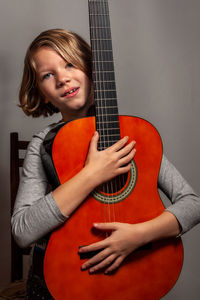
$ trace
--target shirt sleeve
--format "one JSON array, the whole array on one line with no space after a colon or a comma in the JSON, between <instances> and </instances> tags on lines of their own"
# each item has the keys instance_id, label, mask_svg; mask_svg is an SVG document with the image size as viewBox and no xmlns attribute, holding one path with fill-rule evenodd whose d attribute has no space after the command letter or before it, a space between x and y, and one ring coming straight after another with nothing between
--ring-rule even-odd
<instances>
[{"instance_id":1,"label":"shirt sleeve","mask_svg":"<svg viewBox=\"0 0 200 300\"><path fill-rule=\"evenodd\" d=\"M14 210L11 221L13 235L17 243L22 247L26 247L39 239L63 223L68 217L63 216L53 197L52 192L47 192L48 188L48 181L45 174L41 160L40 149L45 133L43 132L34 136L28 147L25 158L21 176L20 183L15 203Z\"/></svg>"},{"instance_id":2,"label":"shirt sleeve","mask_svg":"<svg viewBox=\"0 0 200 300\"><path fill-rule=\"evenodd\" d=\"M173 164L169 162L165 156L163 155L159 176L158 181L158 186L166 195L170 199L172 203L166 210L172 213L176 217L179 222L181 226L182 230L181 234L185 233L193 227L200 222L200 198L195 192L174 166Z\"/></svg>"}]
</instances>

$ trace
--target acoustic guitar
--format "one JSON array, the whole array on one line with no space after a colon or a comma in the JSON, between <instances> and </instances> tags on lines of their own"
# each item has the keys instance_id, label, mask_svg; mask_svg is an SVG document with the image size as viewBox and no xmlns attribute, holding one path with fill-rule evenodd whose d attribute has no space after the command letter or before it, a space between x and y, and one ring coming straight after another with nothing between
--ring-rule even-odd
<instances>
[{"instance_id":1,"label":"acoustic guitar","mask_svg":"<svg viewBox=\"0 0 200 300\"><path fill-rule=\"evenodd\" d=\"M73 177L83 168L87 154L89 143L96 129L100 136L98 147L99 151L105 149L126 135L137 142L137 151L129 173L118 177L95 189L79 207L65 224L52 233L47 248L44 261L44 275L47 286L54 299L59 300L140 300L153 300L162 298L173 286L177 280L182 267L183 255L182 243L179 238L156 242L141 248L130 254L117 271L110 275L105 275L101 272L91 275L86 271L81 271L81 266L88 257L78 254L79 247L93 243L106 237L92 230L93 222L111 222L115 221L134 224L152 219L161 214L164 208L157 189L157 182L162 156L162 142L159 134L153 125L141 118L129 116L119 116L118 112L113 60L111 34L109 16L108 0L89 0L89 11L91 46L92 45L95 97L96 116L83 118L70 122L61 128L54 139L52 151L53 162L61 184ZM95 254L90 252L90 256Z\"/></svg>"}]
</instances>

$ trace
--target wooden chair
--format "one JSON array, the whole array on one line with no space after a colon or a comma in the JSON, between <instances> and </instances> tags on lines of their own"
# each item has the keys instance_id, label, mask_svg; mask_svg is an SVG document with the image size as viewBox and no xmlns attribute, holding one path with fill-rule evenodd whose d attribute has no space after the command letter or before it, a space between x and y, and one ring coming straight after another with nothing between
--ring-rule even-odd
<instances>
[{"instance_id":1,"label":"wooden chair","mask_svg":"<svg viewBox=\"0 0 200 300\"><path fill-rule=\"evenodd\" d=\"M23 141L18 139L18 133L16 132L11 132L10 135L10 184L11 206L11 215L12 215L16 196L19 184L20 174L20 168L22 167L25 153L20 153L26 151L29 142L27 141ZM31 248L25 248L23 249L18 246L14 240L14 239L11 233L11 281L14 282L14 281L23 279L23 255L29 255L30 253Z\"/></svg>"}]
</instances>

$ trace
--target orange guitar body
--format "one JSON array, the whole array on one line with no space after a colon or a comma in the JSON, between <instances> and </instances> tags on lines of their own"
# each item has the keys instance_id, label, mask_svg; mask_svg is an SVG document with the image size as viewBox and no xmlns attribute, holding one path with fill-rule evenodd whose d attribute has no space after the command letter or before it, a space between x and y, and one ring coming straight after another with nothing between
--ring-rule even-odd
<instances>
[{"instance_id":1,"label":"orange guitar body","mask_svg":"<svg viewBox=\"0 0 200 300\"><path fill-rule=\"evenodd\" d=\"M180 239L175 239L153 243L146 249L140 249L131 254L114 274L108 275L101 273L89 275L87 271L81 271L81 266L84 261L78 254L79 246L90 244L103 238L91 230L94 222L115 221L130 223L137 223L152 219L162 213L164 208L157 190L157 182L162 156L162 143L159 135L155 128L148 122L140 118L119 115L121 136L129 135L130 139L136 141L137 152L134 159L136 168L135 182L124 200L118 201L114 204L105 204L97 200L93 196L89 196L64 225L55 231L51 236L46 252L44 263L44 274L48 289L56 300L153 300L160 299L173 287L180 273L183 260L183 247ZM67 181L83 168L88 149L89 143L95 131L95 117L89 117L70 122L59 131L54 141L53 148L53 159L56 170L61 183ZM119 198L123 191L119 190ZM127 181L131 180L129 175Z\"/></svg>"}]
</instances>

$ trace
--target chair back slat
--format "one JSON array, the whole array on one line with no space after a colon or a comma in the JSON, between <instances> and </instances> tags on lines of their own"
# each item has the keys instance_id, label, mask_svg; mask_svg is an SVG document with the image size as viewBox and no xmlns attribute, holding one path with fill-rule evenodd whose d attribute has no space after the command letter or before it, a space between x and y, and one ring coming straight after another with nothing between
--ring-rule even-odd
<instances>
[{"instance_id":1,"label":"chair back slat","mask_svg":"<svg viewBox=\"0 0 200 300\"><path fill-rule=\"evenodd\" d=\"M11 206L10 213L13 214L14 205L16 197L19 184L20 174L20 169L23 165L24 157L22 158L19 156L21 155L20 150L26 150L29 142L27 141L23 141L19 140L18 133L16 132L11 132L10 135L10 188ZM23 249L18 246L15 241L11 233L11 281L13 282L17 280L21 280L23 277L23 255L27 255L30 254L31 247L30 249L30 247Z\"/></svg>"}]
</instances>

